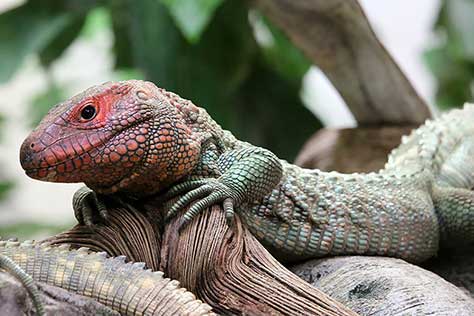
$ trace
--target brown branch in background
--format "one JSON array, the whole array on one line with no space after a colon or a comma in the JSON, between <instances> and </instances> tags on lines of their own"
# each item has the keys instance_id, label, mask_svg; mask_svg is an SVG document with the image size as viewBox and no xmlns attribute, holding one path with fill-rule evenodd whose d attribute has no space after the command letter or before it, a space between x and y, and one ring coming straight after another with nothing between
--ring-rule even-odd
<instances>
[{"instance_id":1,"label":"brown branch in background","mask_svg":"<svg viewBox=\"0 0 474 316\"><path fill-rule=\"evenodd\" d=\"M214 207L212 212L206 212L191 223L189 227L181 234L177 234L177 222L175 221L166 226L161 245L159 231L155 220L161 211L151 206L156 204L152 203L143 208L150 210L144 215L136 210L110 209L110 223L94 230L78 225L69 231L48 239L49 242L71 244L77 247L85 246L97 251L105 251L113 256L124 254L133 261L144 261L149 267L156 268L156 264L160 261L160 267L169 277L179 280L184 287L193 292L201 299L213 306L216 312L224 314L245 314L300 315L304 314L321 315L358 315L290 272L271 256L240 222L237 217L232 230L227 226L223 211L218 207Z\"/></svg>"},{"instance_id":2,"label":"brown branch in background","mask_svg":"<svg viewBox=\"0 0 474 316\"><path fill-rule=\"evenodd\" d=\"M401 137L410 133L415 126L383 126L381 127L361 127L346 129L336 129L324 128L318 131L311 137L306 142L296 158L294 163L302 167L312 169L316 168L325 171L329 171L336 170L343 173L364 172L370 172L382 169L387 161L387 157L391 150L399 145Z\"/></svg>"},{"instance_id":3,"label":"brown branch in background","mask_svg":"<svg viewBox=\"0 0 474 316\"><path fill-rule=\"evenodd\" d=\"M355 117L359 125L404 124L419 124L431 116L429 109L375 35L362 9L356 0L254 0L258 8L286 33L296 46L300 48L316 65L320 67L339 92Z\"/></svg>"}]
</instances>

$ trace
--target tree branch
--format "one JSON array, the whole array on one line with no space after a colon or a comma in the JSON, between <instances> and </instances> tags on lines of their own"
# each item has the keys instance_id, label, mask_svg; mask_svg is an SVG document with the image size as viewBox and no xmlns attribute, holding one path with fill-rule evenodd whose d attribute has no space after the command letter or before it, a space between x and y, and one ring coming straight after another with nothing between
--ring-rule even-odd
<instances>
[{"instance_id":1,"label":"tree branch","mask_svg":"<svg viewBox=\"0 0 474 316\"><path fill-rule=\"evenodd\" d=\"M113 256L124 254L133 261L142 261L155 270L158 265L169 277L179 280L184 287L193 292L201 299L211 305L217 313L228 314L242 313L249 314L271 314L294 315L308 314L319 315L357 315L319 290L313 287L289 271L270 255L242 224L236 217L235 226L230 230L225 221L224 212L218 207L197 217L183 233L177 234L178 218L160 230L158 226L162 217L162 210L155 207L157 201L151 201L139 209L148 211L143 213L136 210L110 209L110 222L93 230L79 224L69 231L46 240L56 244L67 243L77 247L85 246L97 251L105 251ZM160 231L164 231L163 240L160 247Z\"/></svg>"},{"instance_id":2,"label":"tree branch","mask_svg":"<svg viewBox=\"0 0 474 316\"><path fill-rule=\"evenodd\" d=\"M254 0L258 8L286 33L296 46L300 48L314 63L320 67L339 92L360 125L389 124L419 124L431 116L429 109L425 103L419 96L400 69L387 52L374 33L364 13L356 0L298 0Z\"/></svg>"}]
</instances>

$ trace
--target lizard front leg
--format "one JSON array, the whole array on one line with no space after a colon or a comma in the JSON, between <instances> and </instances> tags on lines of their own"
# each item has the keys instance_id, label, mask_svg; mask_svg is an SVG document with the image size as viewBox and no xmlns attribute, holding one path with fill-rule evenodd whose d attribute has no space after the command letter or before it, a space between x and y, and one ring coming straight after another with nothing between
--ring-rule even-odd
<instances>
[{"instance_id":1,"label":"lizard front leg","mask_svg":"<svg viewBox=\"0 0 474 316\"><path fill-rule=\"evenodd\" d=\"M281 162L274 154L267 150L262 148L252 146L241 149L229 151L222 154L217 161L217 166L221 174L219 177L185 181L171 188L169 192L165 195L167 199L183 193L186 193L174 203L167 214L168 219L173 217L186 206L194 202L184 215L180 230L184 228L198 213L215 204L222 203L228 223L231 224L234 214L234 209L243 203L261 199L267 194L280 182L283 172Z\"/></svg>"}]
</instances>

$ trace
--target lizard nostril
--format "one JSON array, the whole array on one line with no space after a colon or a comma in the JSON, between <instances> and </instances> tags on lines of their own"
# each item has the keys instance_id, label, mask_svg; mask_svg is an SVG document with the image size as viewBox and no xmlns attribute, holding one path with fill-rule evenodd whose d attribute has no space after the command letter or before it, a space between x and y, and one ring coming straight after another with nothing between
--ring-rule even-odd
<instances>
[{"instance_id":1,"label":"lizard nostril","mask_svg":"<svg viewBox=\"0 0 474 316\"><path fill-rule=\"evenodd\" d=\"M32 149L36 146L35 145L34 143L31 143L30 146Z\"/></svg>"}]
</instances>

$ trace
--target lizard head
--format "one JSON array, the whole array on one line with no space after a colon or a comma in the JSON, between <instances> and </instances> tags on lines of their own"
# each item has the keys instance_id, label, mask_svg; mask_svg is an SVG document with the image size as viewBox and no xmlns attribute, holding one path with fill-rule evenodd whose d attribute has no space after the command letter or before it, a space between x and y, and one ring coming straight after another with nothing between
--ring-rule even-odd
<instances>
[{"instance_id":1,"label":"lizard head","mask_svg":"<svg viewBox=\"0 0 474 316\"><path fill-rule=\"evenodd\" d=\"M130 192L138 195L156 192L189 173L195 166L200 148L199 142L194 140L191 131L180 114L179 110L173 105L163 89L156 87L153 83L139 80L130 80L119 82L110 82L92 87L51 109L38 126L24 141L20 150L20 158L21 164L27 175L35 179L53 182L83 182L91 188L102 193L112 193L118 191Z\"/></svg>"}]
</instances>

